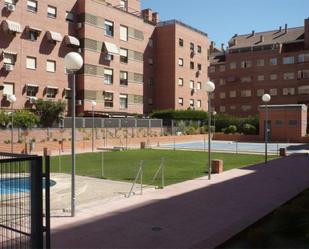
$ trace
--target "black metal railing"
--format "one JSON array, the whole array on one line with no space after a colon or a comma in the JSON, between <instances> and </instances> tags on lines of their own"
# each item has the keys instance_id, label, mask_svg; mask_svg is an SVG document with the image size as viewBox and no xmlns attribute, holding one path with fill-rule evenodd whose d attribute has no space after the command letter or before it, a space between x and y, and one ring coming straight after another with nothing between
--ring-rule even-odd
<instances>
[{"instance_id":1,"label":"black metal railing","mask_svg":"<svg viewBox=\"0 0 309 249\"><path fill-rule=\"evenodd\" d=\"M43 166L43 157L4 153L0 152L0 248L7 249L11 248L18 249L39 249L50 248L50 231L49 198L49 187L50 183L49 174L49 157L45 157L45 167ZM43 205L43 196L45 193L45 205ZM45 185L45 191L43 187Z\"/></svg>"}]
</instances>

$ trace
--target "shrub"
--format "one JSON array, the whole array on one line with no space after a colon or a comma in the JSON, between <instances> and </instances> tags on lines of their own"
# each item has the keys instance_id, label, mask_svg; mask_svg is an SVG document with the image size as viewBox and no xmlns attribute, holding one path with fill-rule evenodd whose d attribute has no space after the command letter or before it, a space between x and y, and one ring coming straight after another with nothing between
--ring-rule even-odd
<instances>
[{"instance_id":1,"label":"shrub","mask_svg":"<svg viewBox=\"0 0 309 249\"><path fill-rule=\"evenodd\" d=\"M0 126L1 128L5 128L8 124L10 121L9 115L5 112L4 111L0 111Z\"/></svg>"},{"instance_id":2,"label":"shrub","mask_svg":"<svg viewBox=\"0 0 309 249\"><path fill-rule=\"evenodd\" d=\"M39 122L39 117L33 113L27 110L19 110L14 112L10 115L13 115L13 123L14 127L18 127L24 129L30 129L36 126Z\"/></svg>"},{"instance_id":3,"label":"shrub","mask_svg":"<svg viewBox=\"0 0 309 249\"><path fill-rule=\"evenodd\" d=\"M257 134L256 131L257 131L256 127L250 124L246 123L245 125L244 123L243 129L243 133L247 135L253 135Z\"/></svg>"},{"instance_id":4,"label":"shrub","mask_svg":"<svg viewBox=\"0 0 309 249\"><path fill-rule=\"evenodd\" d=\"M65 108L65 103L61 101L56 102L49 100L38 100L35 105L36 109L35 112L40 118L40 123L45 127L51 126L53 123L57 121L60 115L64 112Z\"/></svg>"},{"instance_id":5,"label":"shrub","mask_svg":"<svg viewBox=\"0 0 309 249\"><path fill-rule=\"evenodd\" d=\"M150 115L151 118L155 118L167 120L206 120L208 116L207 114L208 113L204 111L188 110L159 110L161 111L156 111L151 114Z\"/></svg>"},{"instance_id":6,"label":"shrub","mask_svg":"<svg viewBox=\"0 0 309 249\"><path fill-rule=\"evenodd\" d=\"M231 125L229 126L225 129L225 133L228 134L232 133L233 134L237 132L237 127L235 125Z\"/></svg>"}]
</instances>

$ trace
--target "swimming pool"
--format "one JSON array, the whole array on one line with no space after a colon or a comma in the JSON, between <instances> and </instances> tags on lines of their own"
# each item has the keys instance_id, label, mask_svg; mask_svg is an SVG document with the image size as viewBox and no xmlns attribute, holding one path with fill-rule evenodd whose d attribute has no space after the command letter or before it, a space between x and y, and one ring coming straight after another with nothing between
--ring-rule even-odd
<instances>
[{"instance_id":1,"label":"swimming pool","mask_svg":"<svg viewBox=\"0 0 309 249\"><path fill-rule=\"evenodd\" d=\"M0 194L6 194L25 193L30 192L31 186L29 177L24 177L26 178L15 178L1 179L0 182ZM55 181L51 180L50 181L50 187L54 186L56 183ZM45 188L45 182L43 179L43 188Z\"/></svg>"}]
</instances>

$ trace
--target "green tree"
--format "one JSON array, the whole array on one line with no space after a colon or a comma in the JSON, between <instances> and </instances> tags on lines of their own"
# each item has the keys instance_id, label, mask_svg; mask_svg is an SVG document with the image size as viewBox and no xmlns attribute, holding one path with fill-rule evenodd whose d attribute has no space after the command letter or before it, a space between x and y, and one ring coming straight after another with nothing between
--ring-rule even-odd
<instances>
[{"instance_id":1,"label":"green tree","mask_svg":"<svg viewBox=\"0 0 309 249\"><path fill-rule=\"evenodd\" d=\"M0 111L0 126L1 128L5 128L8 124L10 122L9 117L9 116L6 112L2 111Z\"/></svg>"},{"instance_id":2,"label":"green tree","mask_svg":"<svg viewBox=\"0 0 309 249\"><path fill-rule=\"evenodd\" d=\"M9 115L9 120L11 120L12 116L10 115L13 115L13 123L14 127L18 127L24 129L31 129L36 126L39 122L39 117L35 114L34 113L27 110L19 110L14 112Z\"/></svg>"},{"instance_id":3,"label":"green tree","mask_svg":"<svg viewBox=\"0 0 309 249\"><path fill-rule=\"evenodd\" d=\"M54 122L58 120L59 116L64 112L66 104L62 101L60 101L60 100L56 102L49 100L38 100L35 105L36 107L35 113L40 117L40 123L45 127L51 126Z\"/></svg>"}]
</instances>

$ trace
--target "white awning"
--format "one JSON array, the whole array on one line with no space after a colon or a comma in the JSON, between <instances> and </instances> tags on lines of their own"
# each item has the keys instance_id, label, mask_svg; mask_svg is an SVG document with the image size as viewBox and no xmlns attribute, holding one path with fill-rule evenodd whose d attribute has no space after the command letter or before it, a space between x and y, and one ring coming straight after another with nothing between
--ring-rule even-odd
<instances>
[{"instance_id":1,"label":"white awning","mask_svg":"<svg viewBox=\"0 0 309 249\"><path fill-rule=\"evenodd\" d=\"M4 31L9 31L19 33L21 33L21 25L19 23L7 20L4 20L2 23L2 27Z\"/></svg>"},{"instance_id":2,"label":"white awning","mask_svg":"<svg viewBox=\"0 0 309 249\"><path fill-rule=\"evenodd\" d=\"M34 84L26 84L27 87L30 87L39 88L39 86Z\"/></svg>"},{"instance_id":3,"label":"white awning","mask_svg":"<svg viewBox=\"0 0 309 249\"><path fill-rule=\"evenodd\" d=\"M34 31L38 33L41 33L42 31L42 29L37 28L33 26L27 26L26 28L29 30Z\"/></svg>"},{"instance_id":4,"label":"white awning","mask_svg":"<svg viewBox=\"0 0 309 249\"><path fill-rule=\"evenodd\" d=\"M12 55L16 56L17 54L17 53L10 51L4 50L3 53L3 55Z\"/></svg>"},{"instance_id":5,"label":"white awning","mask_svg":"<svg viewBox=\"0 0 309 249\"><path fill-rule=\"evenodd\" d=\"M80 42L76 37L67 35L65 37L65 42L67 45L71 45L79 47L80 46Z\"/></svg>"},{"instance_id":6,"label":"white awning","mask_svg":"<svg viewBox=\"0 0 309 249\"><path fill-rule=\"evenodd\" d=\"M69 91L72 89L70 88L64 88L64 90Z\"/></svg>"},{"instance_id":7,"label":"white awning","mask_svg":"<svg viewBox=\"0 0 309 249\"><path fill-rule=\"evenodd\" d=\"M59 33L51 31L47 31L47 38L50 40L57 42L61 42L63 39L62 35Z\"/></svg>"},{"instance_id":8,"label":"white awning","mask_svg":"<svg viewBox=\"0 0 309 249\"><path fill-rule=\"evenodd\" d=\"M48 89L53 89L58 90L60 88L52 86L47 86Z\"/></svg>"},{"instance_id":9,"label":"white awning","mask_svg":"<svg viewBox=\"0 0 309 249\"><path fill-rule=\"evenodd\" d=\"M107 42L104 42L104 45L106 49L109 54L119 54L119 50L117 46L115 44Z\"/></svg>"}]
</instances>

